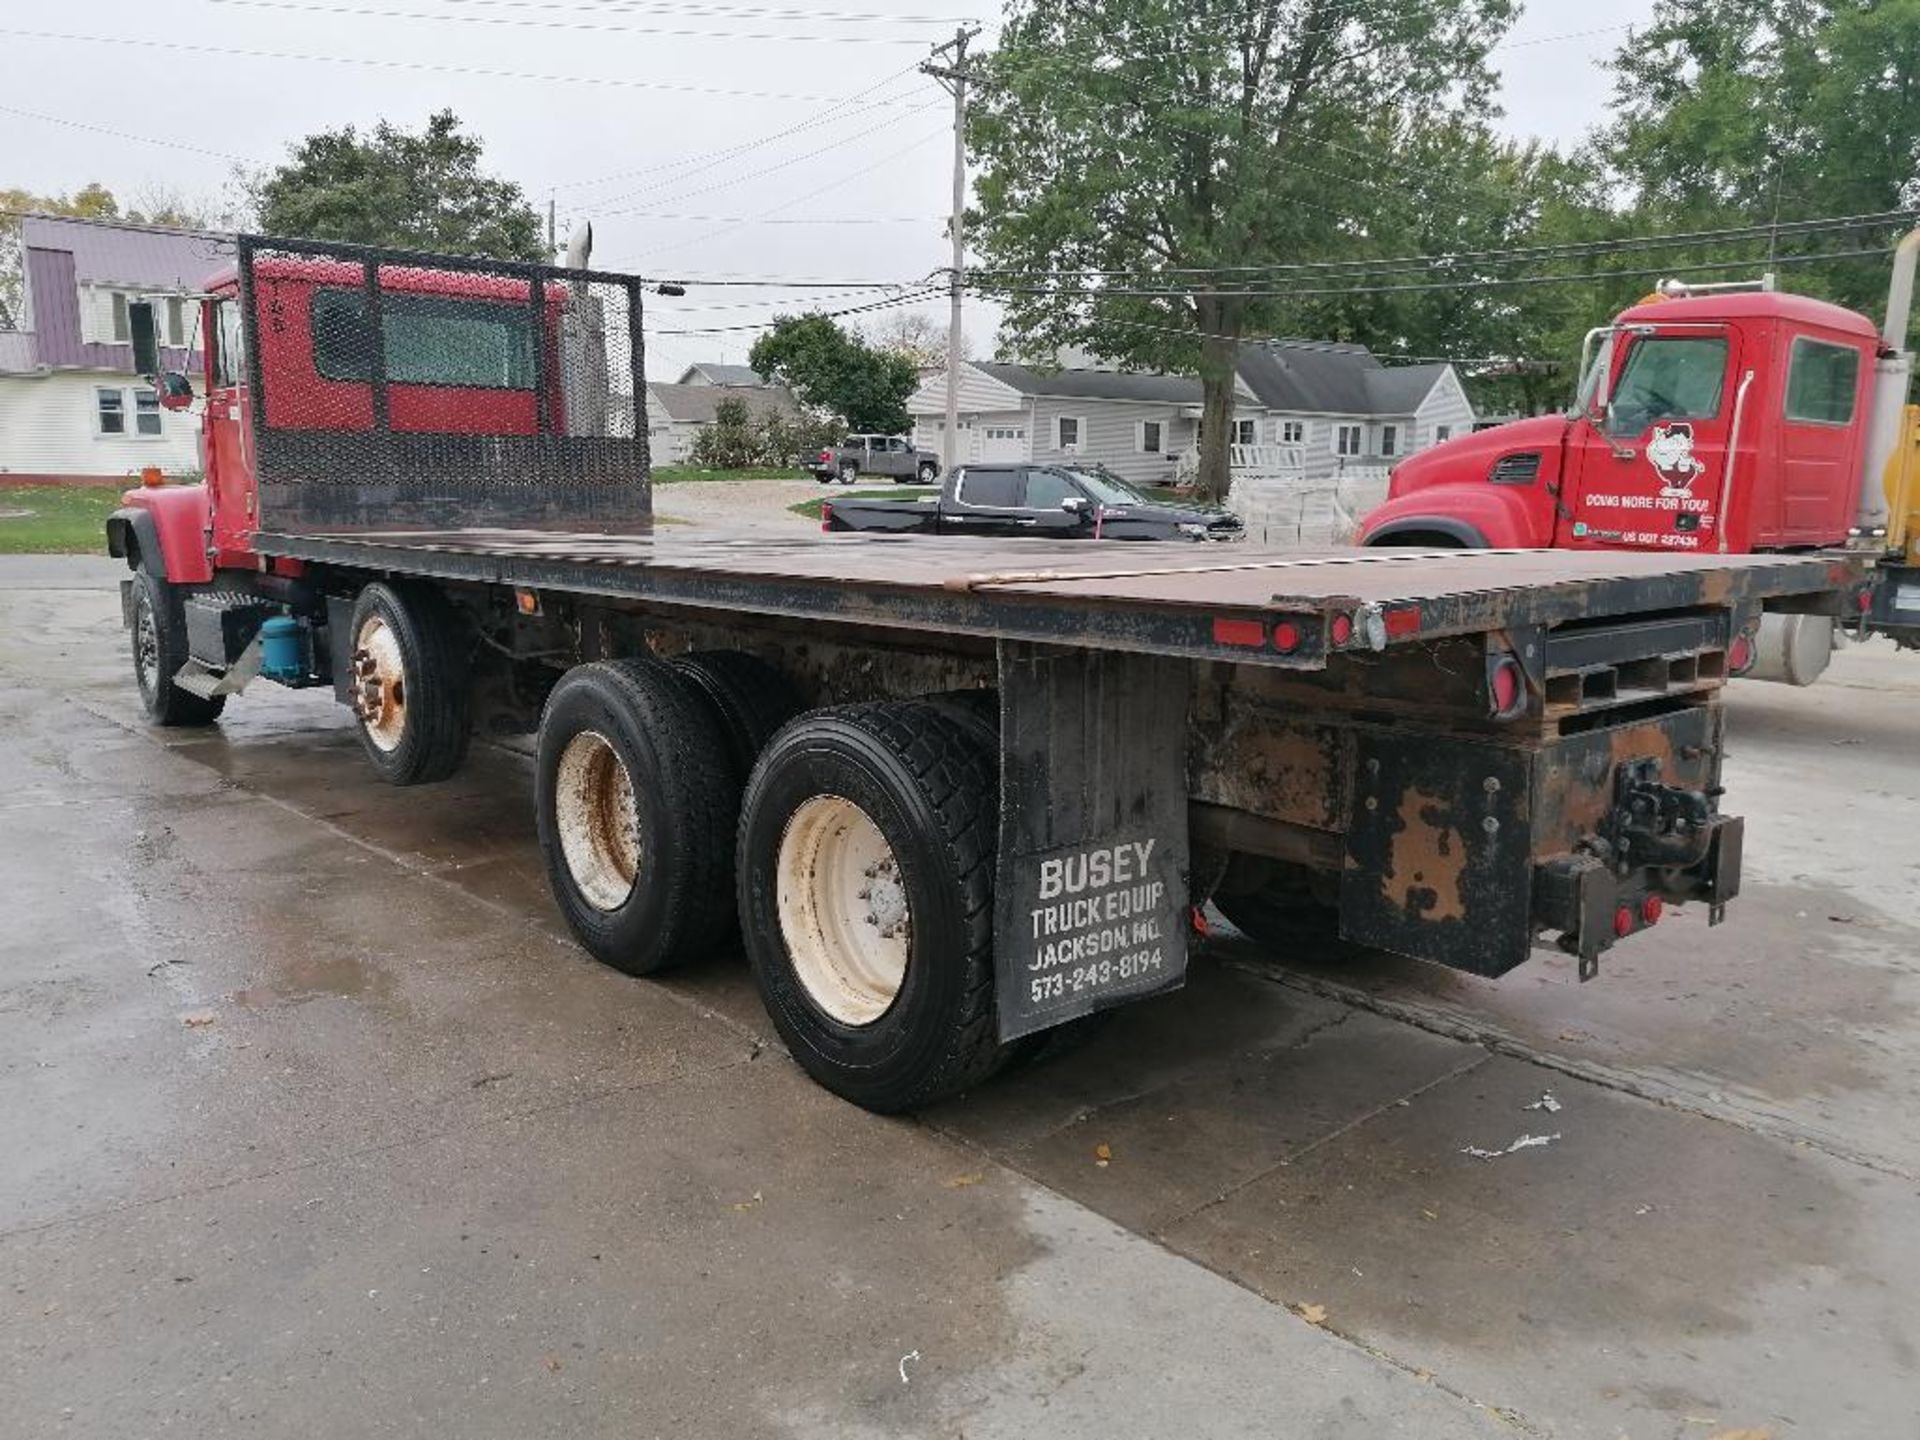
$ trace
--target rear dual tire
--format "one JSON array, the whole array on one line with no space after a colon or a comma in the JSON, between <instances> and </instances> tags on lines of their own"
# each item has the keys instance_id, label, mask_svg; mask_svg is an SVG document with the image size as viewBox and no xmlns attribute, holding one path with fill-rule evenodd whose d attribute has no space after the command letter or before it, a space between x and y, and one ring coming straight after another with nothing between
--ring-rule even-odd
<instances>
[{"instance_id":1,"label":"rear dual tire","mask_svg":"<svg viewBox=\"0 0 1920 1440\"><path fill-rule=\"evenodd\" d=\"M934 704L909 702L844 707L805 714L776 736L755 770L743 801L739 833L738 904L749 960L767 1012L797 1062L825 1088L872 1111L895 1112L931 1103L985 1080L1010 1057L998 1039L994 1001L993 880L997 817L996 759L977 732Z\"/></svg>"}]
</instances>

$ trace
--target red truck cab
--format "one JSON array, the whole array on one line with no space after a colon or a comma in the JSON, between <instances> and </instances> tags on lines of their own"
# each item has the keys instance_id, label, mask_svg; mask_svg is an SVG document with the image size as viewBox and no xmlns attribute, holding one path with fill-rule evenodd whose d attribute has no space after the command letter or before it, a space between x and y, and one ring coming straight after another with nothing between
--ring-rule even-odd
<instances>
[{"instance_id":1,"label":"red truck cab","mask_svg":"<svg viewBox=\"0 0 1920 1440\"><path fill-rule=\"evenodd\" d=\"M528 281L496 275L382 264L378 269L382 326L368 325L369 289L362 266L289 254L255 261L252 278L260 356L247 356L237 268L230 265L209 278L201 307L202 481L195 485L144 487L128 492L109 527L110 552L141 562L175 584L207 583L216 569L269 567L252 550L260 505L252 446L256 375L272 376L264 391L267 424L279 432L373 431L382 408L387 432L451 435L532 435L565 433L565 399L558 338L568 290L549 283L541 293L546 322L537 328L546 354L537 357ZM161 386L162 404L183 409L194 397L183 377L169 376ZM369 337L384 334L385 349L376 368ZM298 562L280 561L276 568L295 573Z\"/></svg>"},{"instance_id":2,"label":"red truck cab","mask_svg":"<svg viewBox=\"0 0 1920 1440\"><path fill-rule=\"evenodd\" d=\"M1444 442L1403 461L1391 478L1388 501L1362 521L1361 544L1531 548L1677 550L1730 553L1814 548L1844 544L1855 521L1880 335L1871 322L1852 311L1808 297L1764 291L1649 298L1590 336L1579 395L1567 414L1535 417Z\"/></svg>"}]
</instances>

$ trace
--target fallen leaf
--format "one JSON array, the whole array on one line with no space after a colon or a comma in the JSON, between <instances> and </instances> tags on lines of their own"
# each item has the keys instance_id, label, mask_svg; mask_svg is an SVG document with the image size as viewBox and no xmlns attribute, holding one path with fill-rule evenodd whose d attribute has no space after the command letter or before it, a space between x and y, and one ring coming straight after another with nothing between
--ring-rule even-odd
<instances>
[{"instance_id":1,"label":"fallen leaf","mask_svg":"<svg viewBox=\"0 0 1920 1440\"><path fill-rule=\"evenodd\" d=\"M1095 1164L1103 1168L1108 1166L1112 1159L1112 1153L1110 1147L1107 1143L1103 1142L1095 1146L1093 1152Z\"/></svg>"},{"instance_id":2,"label":"fallen leaf","mask_svg":"<svg viewBox=\"0 0 1920 1440\"><path fill-rule=\"evenodd\" d=\"M738 1213L753 1209L762 1203L763 1197L761 1192L755 1191L749 1200L734 1203L730 1208Z\"/></svg>"},{"instance_id":3,"label":"fallen leaf","mask_svg":"<svg viewBox=\"0 0 1920 1440\"><path fill-rule=\"evenodd\" d=\"M547 1356L544 1363L549 1372L558 1373L563 1369L563 1362L558 1356Z\"/></svg>"},{"instance_id":4,"label":"fallen leaf","mask_svg":"<svg viewBox=\"0 0 1920 1440\"><path fill-rule=\"evenodd\" d=\"M1423 1217L1429 1220L1437 1220L1438 1216L1435 1211L1428 1209L1422 1209L1421 1213Z\"/></svg>"},{"instance_id":5,"label":"fallen leaf","mask_svg":"<svg viewBox=\"0 0 1920 1440\"><path fill-rule=\"evenodd\" d=\"M182 1017L182 1022L186 1027L196 1028L214 1025L216 1018L215 1014L209 1011L191 1013Z\"/></svg>"},{"instance_id":6,"label":"fallen leaf","mask_svg":"<svg viewBox=\"0 0 1920 1440\"><path fill-rule=\"evenodd\" d=\"M955 1189L966 1188L979 1184L984 1178L984 1174L980 1172L972 1172L953 1177L943 1182L946 1188Z\"/></svg>"},{"instance_id":7,"label":"fallen leaf","mask_svg":"<svg viewBox=\"0 0 1920 1440\"><path fill-rule=\"evenodd\" d=\"M1773 1433L1770 1429L1762 1427L1742 1427L1717 1432L1708 1440L1773 1440Z\"/></svg>"},{"instance_id":8,"label":"fallen leaf","mask_svg":"<svg viewBox=\"0 0 1920 1440\"><path fill-rule=\"evenodd\" d=\"M1316 1303L1300 1303L1292 1307L1297 1315L1308 1323L1315 1326L1324 1326L1328 1316L1326 1307Z\"/></svg>"}]
</instances>

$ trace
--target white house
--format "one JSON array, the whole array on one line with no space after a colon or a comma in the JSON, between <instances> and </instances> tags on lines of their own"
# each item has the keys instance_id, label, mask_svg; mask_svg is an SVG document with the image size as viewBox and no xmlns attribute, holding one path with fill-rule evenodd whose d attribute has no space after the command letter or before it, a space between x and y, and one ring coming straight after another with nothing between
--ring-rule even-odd
<instances>
[{"instance_id":1,"label":"white house","mask_svg":"<svg viewBox=\"0 0 1920 1440\"><path fill-rule=\"evenodd\" d=\"M162 365L194 375L197 369L201 306L195 298L206 278L232 256L230 244L202 235L142 225L34 216L20 221L26 288L17 330L0 331L0 479L52 483L131 477L150 465L177 476L201 469L198 410L163 412L151 387L133 373L130 327L136 307L149 305L163 346Z\"/></svg>"},{"instance_id":2,"label":"white house","mask_svg":"<svg viewBox=\"0 0 1920 1440\"><path fill-rule=\"evenodd\" d=\"M1245 345L1238 364L1233 442L1238 459L1274 451L1278 468L1315 480L1353 469L1379 469L1421 448L1472 428L1474 414L1456 373L1449 364L1386 366L1363 347L1319 342L1273 341ZM1198 378L1078 367L1049 371L1006 362L971 362L960 372L959 397L960 461L1086 459L1141 483L1168 483L1197 446L1202 397ZM946 374L930 374L908 401L917 444L939 452L944 433Z\"/></svg>"},{"instance_id":3,"label":"white house","mask_svg":"<svg viewBox=\"0 0 1920 1440\"><path fill-rule=\"evenodd\" d=\"M716 384L710 381L685 381L678 383L653 382L647 385L647 414L650 457L654 466L685 464L700 432L714 421L720 402L734 398L745 403L752 419L757 422L768 412L797 416L800 406L784 387L761 384L749 385Z\"/></svg>"}]
</instances>

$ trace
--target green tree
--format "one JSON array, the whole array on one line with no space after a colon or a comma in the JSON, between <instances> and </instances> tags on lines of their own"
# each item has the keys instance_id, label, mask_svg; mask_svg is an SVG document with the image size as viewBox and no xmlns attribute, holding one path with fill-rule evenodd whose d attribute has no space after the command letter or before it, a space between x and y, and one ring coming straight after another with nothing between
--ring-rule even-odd
<instances>
[{"instance_id":1,"label":"green tree","mask_svg":"<svg viewBox=\"0 0 1920 1440\"><path fill-rule=\"evenodd\" d=\"M452 110L430 115L424 130L416 135L382 120L364 137L351 126L309 136L292 149L291 158L260 181L255 197L260 225L264 233L500 259L539 260L546 258L541 222L517 184L482 173L482 142L465 133Z\"/></svg>"},{"instance_id":2,"label":"green tree","mask_svg":"<svg viewBox=\"0 0 1920 1440\"><path fill-rule=\"evenodd\" d=\"M1354 258L1376 245L1368 200L1354 201L1379 170L1379 147L1455 116L1487 113L1491 81L1484 57L1512 19L1513 0L1437 0L1421 5L1356 5L1350 0L1285 0L1253 8L1239 0L1115 0L1092 7L1074 0L1019 0L1005 22L998 51L984 58L981 97L969 125L969 144L978 161L976 235L986 289L1004 298L1011 349L1036 356L1073 344L1125 365L1198 370L1205 390L1200 488L1224 496L1238 341L1252 330L1271 332L1283 298L1257 267L1293 261Z\"/></svg>"},{"instance_id":3,"label":"green tree","mask_svg":"<svg viewBox=\"0 0 1920 1440\"><path fill-rule=\"evenodd\" d=\"M1597 148L1641 229L1690 230L1809 217L1871 214L1920 205L1920 0L1661 0L1650 28L1636 33L1613 59L1616 120L1597 137ZM1886 288L1885 230L1704 249L1690 259L1728 259L1761 270L1773 258L1852 249L1862 258L1791 265L1791 286L1877 315Z\"/></svg>"},{"instance_id":4,"label":"green tree","mask_svg":"<svg viewBox=\"0 0 1920 1440\"><path fill-rule=\"evenodd\" d=\"M20 188L0 188L0 329L15 328L21 315L24 280L24 251L20 240L19 216L31 213L94 219L116 219L120 214L118 202L110 190L94 181L70 195L42 195Z\"/></svg>"},{"instance_id":5,"label":"green tree","mask_svg":"<svg viewBox=\"0 0 1920 1440\"><path fill-rule=\"evenodd\" d=\"M906 430L910 423L904 404L919 382L914 363L898 354L878 351L822 313L778 317L771 328L755 341L747 360L759 375L785 385L803 404L838 416L856 431L897 432Z\"/></svg>"}]
</instances>

